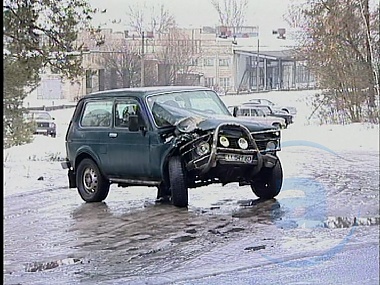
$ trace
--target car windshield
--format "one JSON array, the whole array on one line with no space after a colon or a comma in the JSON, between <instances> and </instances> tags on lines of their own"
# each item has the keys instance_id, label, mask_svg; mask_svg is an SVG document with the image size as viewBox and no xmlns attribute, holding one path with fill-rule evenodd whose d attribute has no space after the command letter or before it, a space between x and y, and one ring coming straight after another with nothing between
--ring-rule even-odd
<instances>
[{"instance_id":1,"label":"car windshield","mask_svg":"<svg viewBox=\"0 0 380 285\"><path fill-rule=\"evenodd\" d=\"M155 113L155 108L152 107L155 103L173 110L173 108L178 112L191 112L200 114L223 115L227 115L231 116L230 112L216 93L212 91L198 91L190 91L176 92L166 93L155 95L149 96L147 100L149 107L152 112L154 118L156 118ZM156 125L162 125L161 123Z\"/></svg>"},{"instance_id":2,"label":"car windshield","mask_svg":"<svg viewBox=\"0 0 380 285\"><path fill-rule=\"evenodd\" d=\"M33 112L32 111L31 116L34 120L51 120L51 117L49 113L40 112L36 113L38 112Z\"/></svg>"}]
</instances>

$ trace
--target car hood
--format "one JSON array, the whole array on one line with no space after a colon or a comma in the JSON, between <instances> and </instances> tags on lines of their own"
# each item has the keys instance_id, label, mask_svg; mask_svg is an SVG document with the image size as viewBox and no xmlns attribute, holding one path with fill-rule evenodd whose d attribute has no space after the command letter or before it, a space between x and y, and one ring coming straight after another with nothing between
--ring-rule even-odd
<instances>
[{"instance_id":1,"label":"car hood","mask_svg":"<svg viewBox=\"0 0 380 285\"><path fill-rule=\"evenodd\" d=\"M268 130L272 130L276 129L267 123L255 122L248 118L234 117L231 115L224 115L208 114L208 113L180 108L163 104L155 103L152 108L153 114L160 117L164 119L172 125L176 127L181 131L182 128L178 128L180 126L187 122L191 122L195 124L195 128L205 131L214 129L222 123L230 123L241 124L248 128L251 132Z\"/></svg>"}]
</instances>

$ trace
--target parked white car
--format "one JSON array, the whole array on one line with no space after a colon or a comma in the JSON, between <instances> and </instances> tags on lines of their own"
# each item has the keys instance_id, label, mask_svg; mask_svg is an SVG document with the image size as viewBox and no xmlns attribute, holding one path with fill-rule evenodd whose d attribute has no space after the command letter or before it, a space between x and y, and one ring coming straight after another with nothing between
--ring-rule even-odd
<instances>
[{"instance_id":1,"label":"parked white car","mask_svg":"<svg viewBox=\"0 0 380 285\"><path fill-rule=\"evenodd\" d=\"M256 107L253 105L246 106L242 105L240 106L229 106L228 108L232 115L233 114L233 110L237 107L236 116L239 117L246 117L252 119L252 120L257 122L264 123L274 126L280 129L283 129L287 127L287 125L285 119L283 118L273 116L269 116L265 114L263 110L259 107Z\"/></svg>"},{"instance_id":2,"label":"parked white car","mask_svg":"<svg viewBox=\"0 0 380 285\"><path fill-rule=\"evenodd\" d=\"M276 104L273 102L267 99L260 98L257 98L249 100L249 103L259 104L264 105L268 105L272 107L272 109L277 110L281 110L286 112L294 116L297 112L296 108L292 106L283 106Z\"/></svg>"}]
</instances>

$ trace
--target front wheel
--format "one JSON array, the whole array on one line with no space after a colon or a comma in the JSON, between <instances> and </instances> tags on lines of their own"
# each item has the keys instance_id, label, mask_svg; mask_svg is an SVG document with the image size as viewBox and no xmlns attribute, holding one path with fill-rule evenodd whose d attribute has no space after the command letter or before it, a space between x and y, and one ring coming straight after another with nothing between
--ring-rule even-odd
<instances>
[{"instance_id":1,"label":"front wheel","mask_svg":"<svg viewBox=\"0 0 380 285\"><path fill-rule=\"evenodd\" d=\"M179 207L184 207L188 206L188 188L186 184L186 180L185 171L183 164L180 157L176 156L170 158L169 163L169 176L171 193L172 205Z\"/></svg>"},{"instance_id":2,"label":"front wheel","mask_svg":"<svg viewBox=\"0 0 380 285\"><path fill-rule=\"evenodd\" d=\"M99 169L96 163L91 159L86 158L80 162L76 172L76 183L78 191L82 199L87 202L100 202L104 200L107 196L109 191L110 183L104 178Z\"/></svg>"},{"instance_id":3,"label":"front wheel","mask_svg":"<svg viewBox=\"0 0 380 285\"><path fill-rule=\"evenodd\" d=\"M278 195L281 189L283 180L283 173L281 164L279 158L273 168L263 168L257 175L254 180L251 184L251 188L255 195L263 199L271 199Z\"/></svg>"}]
</instances>

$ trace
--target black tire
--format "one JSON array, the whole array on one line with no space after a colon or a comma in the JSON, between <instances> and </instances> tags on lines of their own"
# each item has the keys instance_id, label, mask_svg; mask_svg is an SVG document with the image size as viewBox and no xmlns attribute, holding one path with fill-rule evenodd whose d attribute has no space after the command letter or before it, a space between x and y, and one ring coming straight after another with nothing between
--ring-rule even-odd
<instances>
[{"instance_id":1,"label":"black tire","mask_svg":"<svg viewBox=\"0 0 380 285\"><path fill-rule=\"evenodd\" d=\"M56 133L52 133L51 136L51 137L56 138Z\"/></svg>"},{"instance_id":2,"label":"black tire","mask_svg":"<svg viewBox=\"0 0 380 285\"><path fill-rule=\"evenodd\" d=\"M171 196L172 204L177 207L188 207L188 188L186 184L186 179L184 167L180 157L176 156L170 158L168 167L170 184Z\"/></svg>"},{"instance_id":3,"label":"black tire","mask_svg":"<svg viewBox=\"0 0 380 285\"><path fill-rule=\"evenodd\" d=\"M104 200L107 196L109 192L110 183L104 178L95 162L91 159L86 158L80 162L76 172L76 183L79 194L84 201L89 202L100 202Z\"/></svg>"},{"instance_id":4,"label":"black tire","mask_svg":"<svg viewBox=\"0 0 380 285\"><path fill-rule=\"evenodd\" d=\"M277 196L281 189L283 181L283 173L281 164L279 158L274 167L270 168L263 167L261 171L257 175L254 180L251 184L251 188L255 195L263 199L271 199Z\"/></svg>"}]
</instances>

